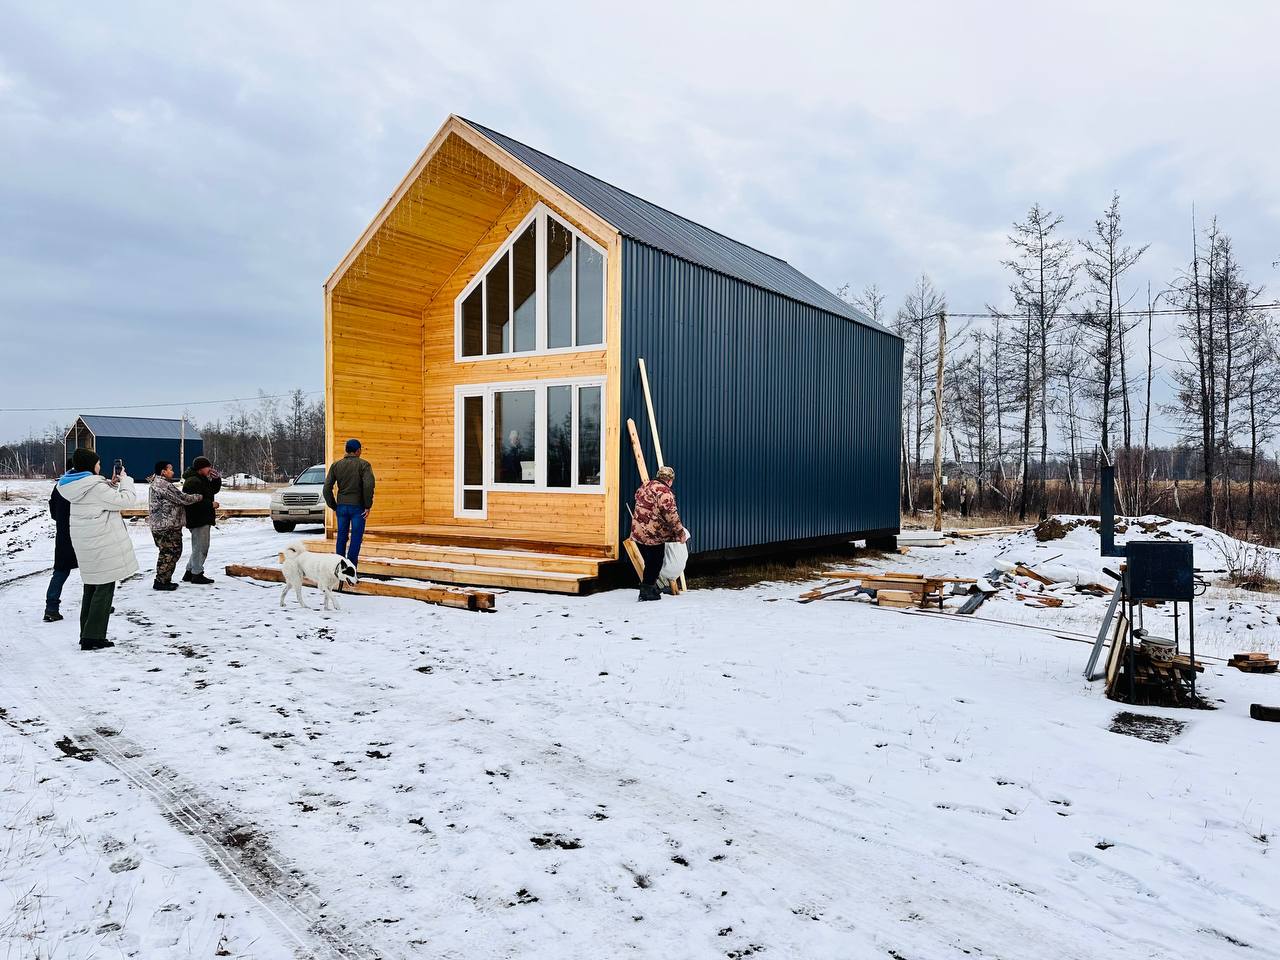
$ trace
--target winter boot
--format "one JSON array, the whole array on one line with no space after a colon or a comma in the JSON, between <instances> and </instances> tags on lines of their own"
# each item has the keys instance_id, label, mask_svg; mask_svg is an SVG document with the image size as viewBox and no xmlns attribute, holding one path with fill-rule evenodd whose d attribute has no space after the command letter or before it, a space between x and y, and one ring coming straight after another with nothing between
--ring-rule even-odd
<instances>
[{"instance_id":1,"label":"winter boot","mask_svg":"<svg viewBox=\"0 0 1280 960\"><path fill-rule=\"evenodd\" d=\"M214 581L202 574L191 574L188 582L198 585L210 585L214 583Z\"/></svg>"},{"instance_id":2,"label":"winter boot","mask_svg":"<svg viewBox=\"0 0 1280 960\"><path fill-rule=\"evenodd\" d=\"M43 618L43 622L48 623L57 622L64 619L58 610L52 609L47 609L44 614Z\"/></svg>"},{"instance_id":3,"label":"winter boot","mask_svg":"<svg viewBox=\"0 0 1280 960\"><path fill-rule=\"evenodd\" d=\"M82 651L92 651L110 648L116 646L112 641L104 639L98 640L82 640L80 642L80 647Z\"/></svg>"},{"instance_id":4,"label":"winter boot","mask_svg":"<svg viewBox=\"0 0 1280 960\"><path fill-rule=\"evenodd\" d=\"M652 601L662 599L662 594L655 584L645 584L640 586L639 595L639 601Z\"/></svg>"},{"instance_id":5,"label":"winter boot","mask_svg":"<svg viewBox=\"0 0 1280 960\"><path fill-rule=\"evenodd\" d=\"M153 589L159 591L172 591L178 589L178 585L172 581L164 582L157 580L153 583Z\"/></svg>"},{"instance_id":6,"label":"winter boot","mask_svg":"<svg viewBox=\"0 0 1280 960\"><path fill-rule=\"evenodd\" d=\"M187 570L184 574L182 578L182 582L186 583L190 583L194 582L194 576L190 570Z\"/></svg>"}]
</instances>

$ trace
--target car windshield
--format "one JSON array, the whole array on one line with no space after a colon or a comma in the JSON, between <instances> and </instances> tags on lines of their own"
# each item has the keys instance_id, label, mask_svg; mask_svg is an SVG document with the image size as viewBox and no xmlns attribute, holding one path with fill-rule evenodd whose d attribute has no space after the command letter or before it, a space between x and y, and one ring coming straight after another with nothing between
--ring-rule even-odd
<instances>
[{"instance_id":1,"label":"car windshield","mask_svg":"<svg viewBox=\"0 0 1280 960\"><path fill-rule=\"evenodd\" d=\"M323 484L325 477L325 471L323 466L313 466L302 473L294 483L301 484Z\"/></svg>"}]
</instances>

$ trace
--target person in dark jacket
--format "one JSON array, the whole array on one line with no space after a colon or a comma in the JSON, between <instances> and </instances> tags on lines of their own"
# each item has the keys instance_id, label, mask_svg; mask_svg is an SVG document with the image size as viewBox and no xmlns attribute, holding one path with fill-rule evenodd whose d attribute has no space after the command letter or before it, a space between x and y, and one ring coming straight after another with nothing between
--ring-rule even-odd
<instances>
[{"instance_id":1,"label":"person in dark jacket","mask_svg":"<svg viewBox=\"0 0 1280 960\"><path fill-rule=\"evenodd\" d=\"M661 600L661 593L656 584L665 558L665 545L669 542L684 542L689 538L679 515L672 487L676 472L669 466L662 466L654 478L644 483L636 492L631 536L638 547L644 562L644 570L638 598L643 601Z\"/></svg>"},{"instance_id":2,"label":"person in dark jacket","mask_svg":"<svg viewBox=\"0 0 1280 960\"><path fill-rule=\"evenodd\" d=\"M60 495L56 483L49 497L49 512L55 523L56 530L54 566L47 590L43 622L57 622L63 619L60 610L62 590L72 570L79 567L70 533L70 503ZM68 459L64 476L73 472L73 463Z\"/></svg>"},{"instance_id":3,"label":"person in dark jacket","mask_svg":"<svg viewBox=\"0 0 1280 960\"><path fill-rule=\"evenodd\" d=\"M358 569L358 559L366 521L373 504L375 479L371 465L362 458L360 440L348 439L345 445L346 456L330 465L324 484L323 495L327 506L335 512L337 520L336 553L345 557Z\"/></svg>"},{"instance_id":4,"label":"person in dark jacket","mask_svg":"<svg viewBox=\"0 0 1280 960\"><path fill-rule=\"evenodd\" d=\"M183 578L184 582L202 585L212 584L213 580L204 575L204 566L210 544L212 530L216 523L216 510L220 505L215 498L222 486L222 478L209 459L200 455L193 461L192 466L183 473L183 493L198 494L204 498L199 502L186 507L186 525L191 535L191 552Z\"/></svg>"}]
</instances>

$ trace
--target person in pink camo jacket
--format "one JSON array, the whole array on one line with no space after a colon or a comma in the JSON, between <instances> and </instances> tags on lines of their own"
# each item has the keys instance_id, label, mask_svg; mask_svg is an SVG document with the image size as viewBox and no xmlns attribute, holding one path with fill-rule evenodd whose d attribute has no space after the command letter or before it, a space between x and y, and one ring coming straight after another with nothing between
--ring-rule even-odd
<instances>
[{"instance_id":1,"label":"person in pink camo jacket","mask_svg":"<svg viewBox=\"0 0 1280 960\"><path fill-rule=\"evenodd\" d=\"M685 542L687 535L680 517L672 487L676 472L669 466L663 466L654 478L642 484L636 493L631 535L638 547L644 562L644 570L638 598L643 601L661 599L657 581L665 556L665 544L669 542Z\"/></svg>"}]
</instances>

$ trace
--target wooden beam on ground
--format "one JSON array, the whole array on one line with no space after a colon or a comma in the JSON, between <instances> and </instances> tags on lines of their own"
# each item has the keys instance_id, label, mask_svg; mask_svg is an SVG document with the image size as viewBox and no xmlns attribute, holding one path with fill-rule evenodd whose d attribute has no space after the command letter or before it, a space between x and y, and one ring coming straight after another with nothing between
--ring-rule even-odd
<instances>
[{"instance_id":1,"label":"wooden beam on ground","mask_svg":"<svg viewBox=\"0 0 1280 960\"><path fill-rule=\"evenodd\" d=\"M270 516L270 508L237 507L217 508L216 515L218 519L239 518L264 518ZM145 507L127 508L119 512L124 518L146 518L149 514L149 510Z\"/></svg>"},{"instance_id":2,"label":"wooden beam on ground","mask_svg":"<svg viewBox=\"0 0 1280 960\"><path fill-rule=\"evenodd\" d=\"M419 587L365 579L360 581L355 588L346 587L340 592L372 596L391 596L418 600L422 602L475 611L490 611L495 609L495 598L492 593L484 591ZM225 574L230 577L248 578L266 582L284 583L284 574L278 568L231 564L225 567ZM305 586L315 587L315 583L309 579L304 581Z\"/></svg>"}]
</instances>

